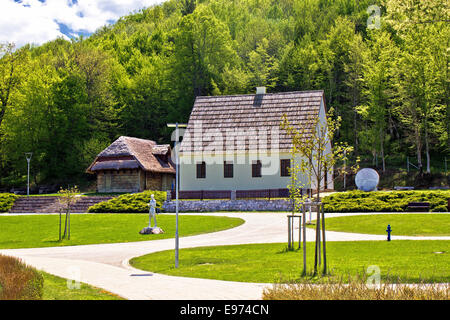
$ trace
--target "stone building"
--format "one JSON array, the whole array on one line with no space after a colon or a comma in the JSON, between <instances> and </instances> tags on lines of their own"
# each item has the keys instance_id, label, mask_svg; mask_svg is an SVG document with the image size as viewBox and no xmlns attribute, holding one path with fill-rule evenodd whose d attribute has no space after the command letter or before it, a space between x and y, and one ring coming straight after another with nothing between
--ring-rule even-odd
<instances>
[{"instance_id":1,"label":"stone building","mask_svg":"<svg viewBox=\"0 0 450 320\"><path fill-rule=\"evenodd\" d=\"M171 150L170 145L157 145L154 141L135 138L131 137L121 136L108 147L99 154L87 170L88 173L97 174L97 191L102 193L111 192L140 192L146 190L171 190L175 179L175 166L171 159Z\"/></svg>"}]
</instances>

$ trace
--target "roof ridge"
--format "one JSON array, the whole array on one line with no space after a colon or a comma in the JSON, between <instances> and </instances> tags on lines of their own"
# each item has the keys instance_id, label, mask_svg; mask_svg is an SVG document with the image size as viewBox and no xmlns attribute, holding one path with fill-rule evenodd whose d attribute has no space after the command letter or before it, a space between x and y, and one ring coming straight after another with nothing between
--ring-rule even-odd
<instances>
[{"instance_id":1,"label":"roof ridge","mask_svg":"<svg viewBox=\"0 0 450 320\"><path fill-rule=\"evenodd\" d=\"M283 95L292 94L305 93L320 92L324 93L324 92L323 88L322 90L313 90L299 91L279 92L270 93L260 94L263 95ZM205 96L197 96L196 99L199 98L214 98L233 97L254 96L258 95L255 93L251 93L253 94L243 94L225 95Z\"/></svg>"}]
</instances>

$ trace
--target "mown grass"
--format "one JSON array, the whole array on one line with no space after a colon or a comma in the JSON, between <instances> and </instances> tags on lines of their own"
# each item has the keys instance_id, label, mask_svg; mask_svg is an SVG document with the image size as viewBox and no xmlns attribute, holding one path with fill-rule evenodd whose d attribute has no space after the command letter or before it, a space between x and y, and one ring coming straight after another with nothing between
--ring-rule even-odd
<instances>
[{"instance_id":1,"label":"mown grass","mask_svg":"<svg viewBox=\"0 0 450 320\"><path fill-rule=\"evenodd\" d=\"M425 213L427 214L388 214L366 215L350 216L332 217L332 214L326 215L325 224L327 230L332 231L371 234L382 234L387 235L386 230L388 223L392 229L391 235L412 236L450 236L450 214L445 213L439 214ZM313 220L313 224L306 226L310 228L316 227Z\"/></svg>"},{"instance_id":2,"label":"mown grass","mask_svg":"<svg viewBox=\"0 0 450 320\"><path fill-rule=\"evenodd\" d=\"M0 248L25 248L78 245L143 241L171 238L175 237L175 216L162 214L157 215L158 226L164 230L165 234L151 235L140 235L139 231L148 225L149 218L147 214L71 214L71 239L58 242L59 215L22 215L14 216L4 215L0 216ZM223 230L235 227L243 223L243 219L235 218L208 216L187 216L179 215L179 233L181 237ZM62 222L64 225L64 214Z\"/></svg>"},{"instance_id":3,"label":"mown grass","mask_svg":"<svg viewBox=\"0 0 450 320\"><path fill-rule=\"evenodd\" d=\"M172 262L173 251L165 251L134 258L130 262L134 267L152 272L178 276L235 281L272 283L302 279L303 257L302 250L290 251L286 250L286 244L259 244L196 248L180 250L180 268L175 269ZM331 278L341 277L345 280L363 272L370 266L375 265L381 269L381 278L385 279L390 276L399 277L404 281L410 283L416 283L422 280L429 282L450 282L450 241L427 241L390 241L327 242L327 253L329 272ZM308 242L307 247L307 255L308 275L312 271L314 259L314 243ZM315 282L322 282L324 278L308 278Z\"/></svg>"},{"instance_id":4,"label":"mown grass","mask_svg":"<svg viewBox=\"0 0 450 320\"><path fill-rule=\"evenodd\" d=\"M81 282L79 288L74 288L70 289L67 285L67 279L62 278L40 271L44 279L44 290L42 299L45 300L123 300L123 298L106 291L102 289L91 286Z\"/></svg>"}]
</instances>

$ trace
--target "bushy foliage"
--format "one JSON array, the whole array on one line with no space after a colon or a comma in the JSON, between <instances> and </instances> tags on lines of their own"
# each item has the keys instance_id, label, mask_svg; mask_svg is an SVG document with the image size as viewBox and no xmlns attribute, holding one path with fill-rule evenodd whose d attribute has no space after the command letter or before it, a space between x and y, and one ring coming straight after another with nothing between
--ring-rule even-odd
<instances>
[{"instance_id":1,"label":"bushy foliage","mask_svg":"<svg viewBox=\"0 0 450 320\"><path fill-rule=\"evenodd\" d=\"M298 283L281 284L281 283L276 284L271 288L266 288L263 293L263 300L448 300L449 296L449 284L436 284L420 283L414 286L404 285L400 283L401 279L389 279L378 286L369 284L366 275L351 278L348 283L341 280L334 281L330 280L324 284L318 285L311 281L306 281Z\"/></svg>"},{"instance_id":2,"label":"bushy foliage","mask_svg":"<svg viewBox=\"0 0 450 320\"><path fill-rule=\"evenodd\" d=\"M0 213L4 212L8 212L11 208L16 200L19 196L9 193L0 193Z\"/></svg>"},{"instance_id":3,"label":"bushy foliage","mask_svg":"<svg viewBox=\"0 0 450 320\"><path fill-rule=\"evenodd\" d=\"M0 255L0 300L41 300L43 295L44 280L41 274L37 270L26 265L16 258L7 256Z\"/></svg>"},{"instance_id":4,"label":"bushy foliage","mask_svg":"<svg viewBox=\"0 0 450 320\"><path fill-rule=\"evenodd\" d=\"M430 203L430 211L435 212L447 212L448 199L450 199L450 191L388 191L384 192L380 191L371 192L355 191L336 193L326 197L323 200L325 212L403 212L408 211L407 207L409 202L426 202Z\"/></svg>"},{"instance_id":5,"label":"bushy foliage","mask_svg":"<svg viewBox=\"0 0 450 320\"><path fill-rule=\"evenodd\" d=\"M157 203L157 208L162 208L162 204L166 199L166 192L162 191L145 191L145 192L133 194L126 194L112 199L107 201L101 202L89 208L87 212L96 213L149 213L149 208L148 204L151 198L151 194L154 194L155 199Z\"/></svg>"},{"instance_id":6,"label":"bushy foliage","mask_svg":"<svg viewBox=\"0 0 450 320\"><path fill-rule=\"evenodd\" d=\"M448 98L448 36L450 27L445 16L447 0L414 1L394 0L342 0L336 1L314 0L169 0L123 17L113 25L101 28L88 38L73 40L58 39L38 46L24 46L20 48L0 44L0 98L0 184L7 186L24 185L23 174L27 168L23 156L25 152L34 152L31 167L32 180L41 183L72 181L85 171L96 155L120 135L134 136L168 143L171 132L166 126L167 122L187 122L196 96L244 94L254 93L256 86L267 86L270 93L303 90L324 90L328 110L333 108L342 119L342 125L334 142L348 142L363 161L387 157L386 166L392 166L392 155L412 155L410 150L417 150L417 164L424 153L441 156L450 152ZM381 30L368 28L369 6L378 4L381 8Z\"/></svg>"}]
</instances>

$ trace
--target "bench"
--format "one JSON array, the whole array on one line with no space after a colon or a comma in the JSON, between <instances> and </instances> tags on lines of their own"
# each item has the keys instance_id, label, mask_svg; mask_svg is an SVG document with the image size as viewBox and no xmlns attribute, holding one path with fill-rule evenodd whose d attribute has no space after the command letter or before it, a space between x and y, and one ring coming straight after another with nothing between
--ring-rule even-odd
<instances>
[{"instance_id":1,"label":"bench","mask_svg":"<svg viewBox=\"0 0 450 320\"><path fill-rule=\"evenodd\" d=\"M408 209L414 209L414 211L425 211L425 212L429 211L430 205L430 203L426 202L411 202L409 203L408 204Z\"/></svg>"},{"instance_id":2,"label":"bench","mask_svg":"<svg viewBox=\"0 0 450 320\"><path fill-rule=\"evenodd\" d=\"M414 190L414 187L410 187L406 186L406 187L395 186L394 189L395 190L399 191L404 190Z\"/></svg>"}]
</instances>

